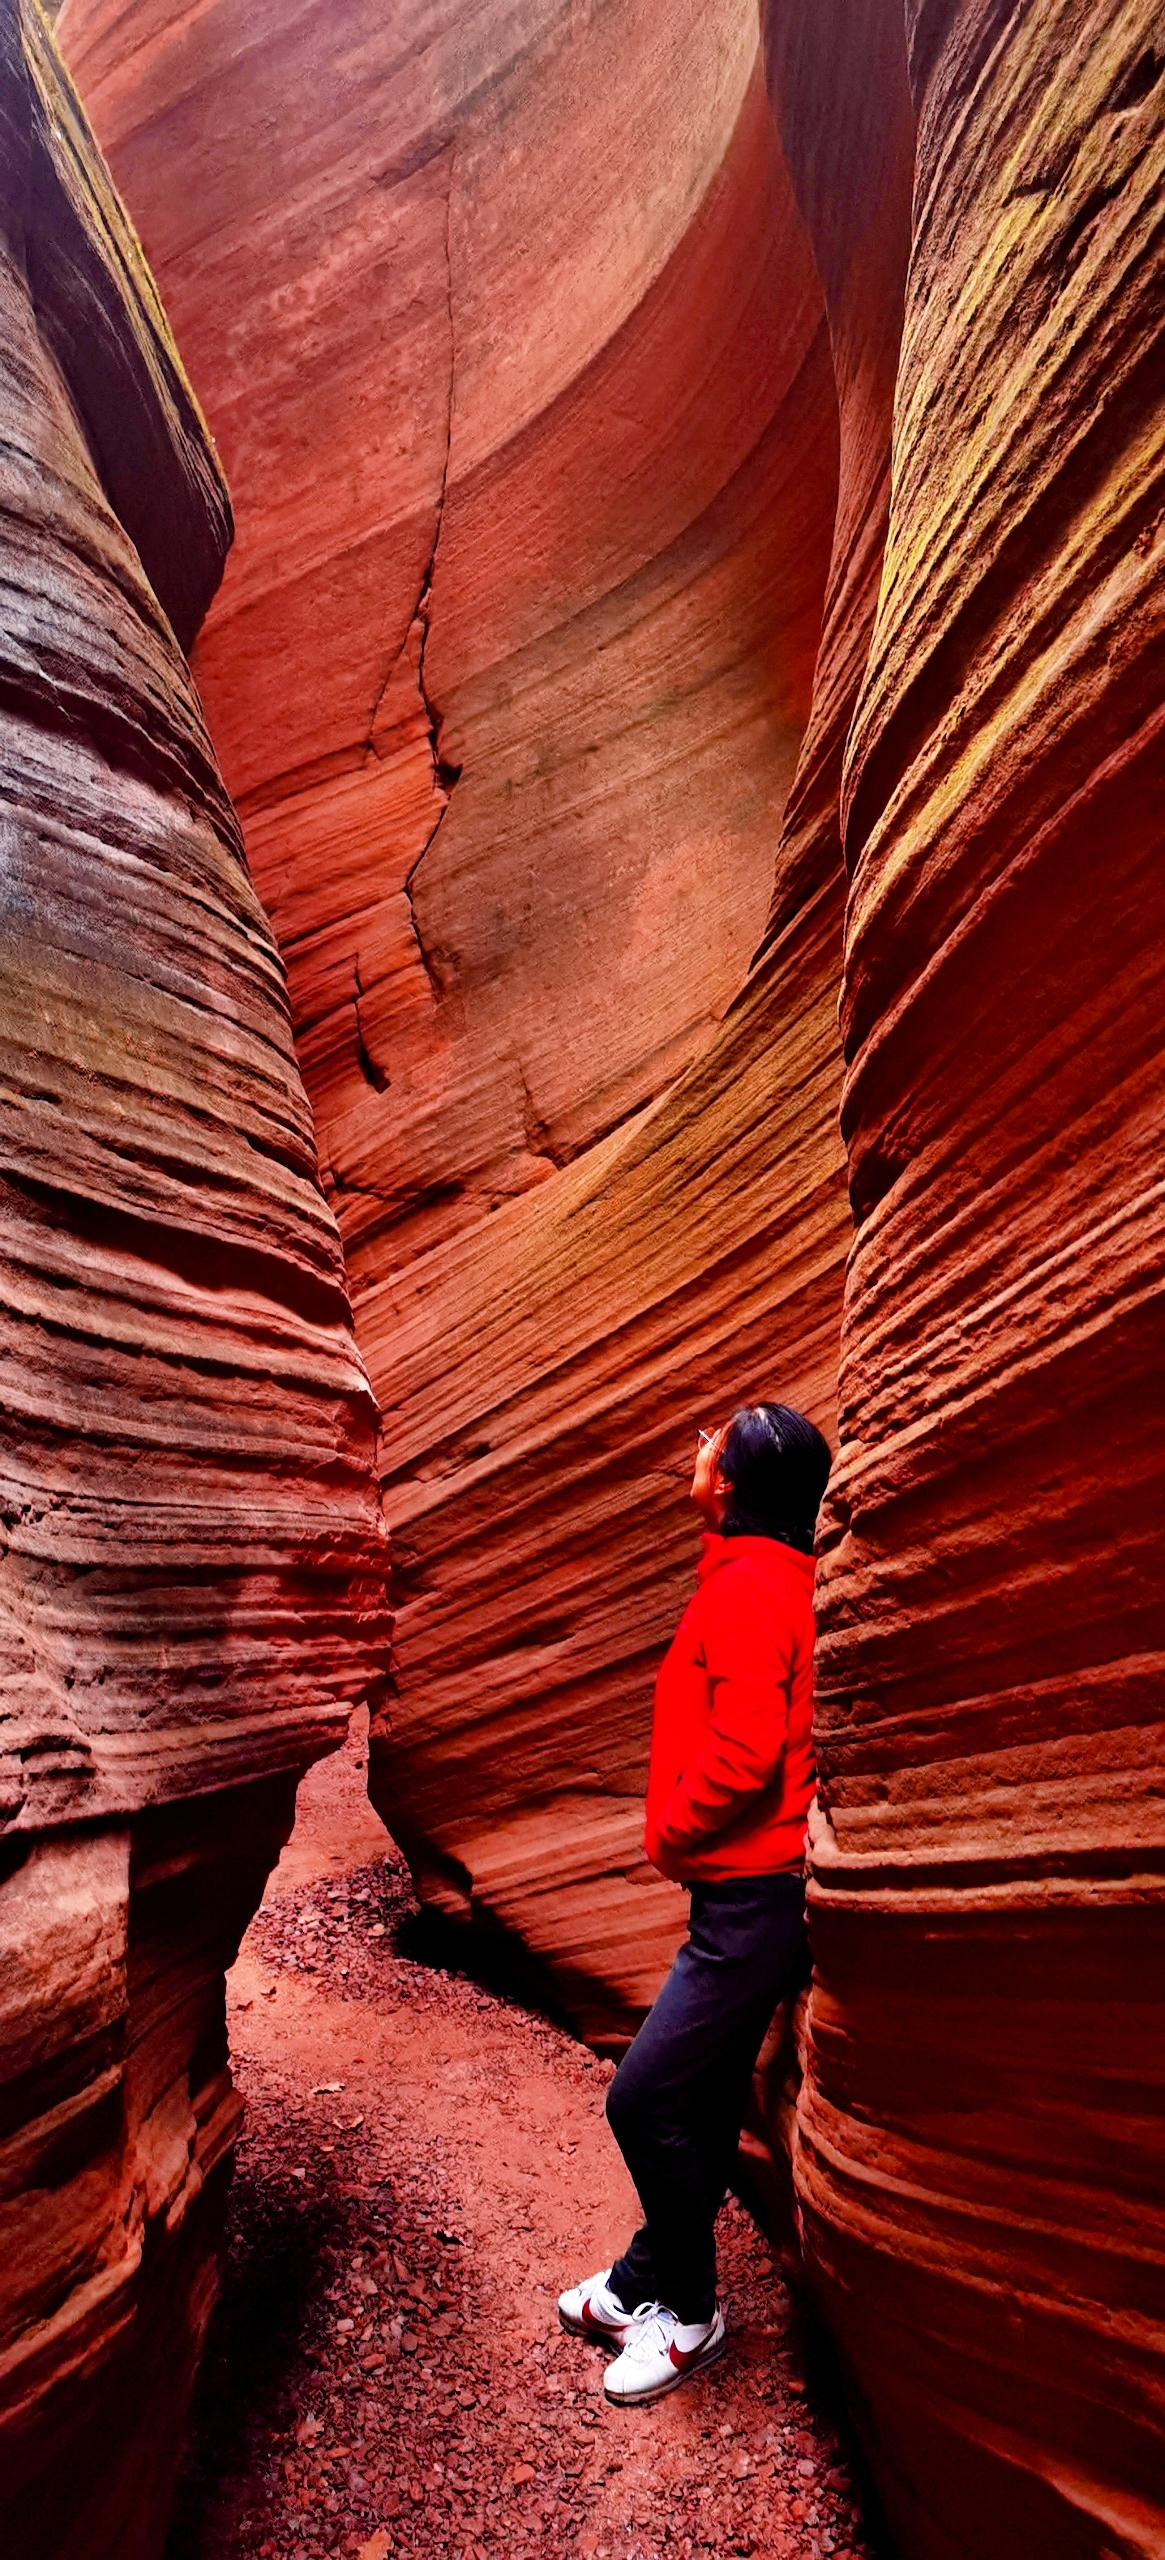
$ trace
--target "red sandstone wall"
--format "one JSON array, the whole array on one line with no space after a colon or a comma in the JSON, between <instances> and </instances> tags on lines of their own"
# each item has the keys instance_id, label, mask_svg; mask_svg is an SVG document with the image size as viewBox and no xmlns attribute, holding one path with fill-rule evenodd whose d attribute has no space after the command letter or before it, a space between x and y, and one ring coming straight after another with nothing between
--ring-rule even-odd
<instances>
[{"instance_id":1,"label":"red sandstone wall","mask_svg":"<svg viewBox=\"0 0 1165 2560\"><path fill-rule=\"evenodd\" d=\"M375 1409L352 1336L337 1233L315 1183L310 1116L294 1061L283 979L169 618L189 636L218 576L229 525L226 492L145 270L54 57L39 11L0 12L0 539L5 601L0 643L0 1033L3 1128L0 1465L0 2539L10 2560L151 2560L160 2551L193 2370L211 2301L221 2211L238 2113L227 2062L222 1977L291 1820L297 1773L333 1739L385 1663L383 1560L374 1475Z\"/></svg>"},{"instance_id":2,"label":"red sandstone wall","mask_svg":"<svg viewBox=\"0 0 1165 2560\"><path fill-rule=\"evenodd\" d=\"M698 1422L779 1375L829 1420L846 1216L836 1129L841 899L836 825L785 864L774 947L743 1005L721 1022L766 924L782 810L807 712L836 500L837 417L820 286L769 113L749 0L596 12L447 13L419 53L410 12L159 8L70 0L60 25L209 401L240 511L239 547L198 654L198 676L288 965L299 1047L352 1276L361 1344L387 1415L386 1490L398 1566L398 1698L374 1737L374 1787L431 1898L517 1930L592 2033L618 2036L652 1995L675 1940L679 1899L643 1863L640 1810L653 1664L681 1604L697 1541L682 1495ZM173 185L176 132L190 183Z\"/></svg>"},{"instance_id":3,"label":"red sandstone wall","mask_svg":"<svg viewBox=\"0 0 1165 2560\"><path fill-rule=\"evenodd\" d=\"M828 317L839 426L839 476L829 575L809 722L784 817L765 957L824 882L839 924L828 962L839 971L843 868L840 807L844 751L867 656L878 598L889 505L893 414L909 243L915 131L900 0L816 0L811 12L794 0L771 0L762 23L771 109L813 248ZM799 2270L801 2253L789 2177L804 2020L803 1998L793 2018L779 2011L759 2060L740 2152L748 2187L790 2272ZM823 1341L819 1411L825 1411L835 1383L836 1335ZM822 1314L831 1328L841 1317L827 1283L820 1308L796 1310L802 1337ZM832 1110L810 1137L819 1166L829 1164L834 1136ZM778 1339L783 1379L796 1376L797 1333ZM818 988L822 1017L832 1019L834 980L823 974ZM838 1214L838 1250L849 1241L849 1222ZM722 1391L727 1399L736 1391L730 1374ZM782 1038L779 1012L770 1037Z\"/></svg>"},{"instance_id":4,"label":"red sandstone wall","mask_svg":"<svg viewBox=\"0 0 1165 2560\"><path fill-rule=\"evenodd\" d=\"M1161 2035L1161 1397L1162 597L1165 449L1161 364L1164 48L1156 9L1040 0L1017 16L969 1L908 13L918 146L885 576L844 778L850 895L843 1008L847 1077L843 1114L858 1227L843 1325L839 1460L820 1582L820 1819L812 1889L816 1977L797 2170L807 2256L844 2351L901 2552L930 2560L994 2553L1159 2555L1165 2548L1162 2490Z\"/></svg>"},{"instance_id":5,"label":"red sandstone wall","mask_svg":"<svg viewBox=\"0 0 1165 2560\"><path fill-rule=\"evenodd\" d=\"M819 296L767 115L752 0L626 0L614 11L535 0L522 9L336 7L67 0L60 31L204 392L236 498L238 545L197 655L198 685L288 968L298 1043L355 1295L438 1238L528 1191L659 1092L711 1035L756 946L771 892L773 843L809 700L834 467Z\"/></svg>"},{"instance_id":6,"label":"red sandstone wall","mask_svg":"<svg viewBox=\"0 0 1165 2560\"><path fill-rule=\"evenodd\" d=\"M1160 1836L1152 1759L1160 1627L1148 1541L1161 1509L1155 1308L1161 915L1152 783L1159 695L1161 37L1145 5L770 5L765 52L785 167L762 152L744 18L624 11L610 55L586 11L538 25L483 106L453 17L415 65L414 107L364 21L336 104L331 16L285 10L245 48L231 0L178 21L70 0L65 21L192 347L204 331L255 510L203 662L218 721L245 726L245 628L262 635L264 766L238 770L291 959L303 1050L361 1294L361 1340L394 1413L386 1467L402 1562L401 1693L375 1781L432 1895L503 1919L546 1959L591 2033L615 2033L654 1984L676 1917L637 1857L649 1673L689 1570L680 1484L695 1420L772 1377L821 1412L831 1387L846 1219L834 1129L842 817L852 880L845 966L846 1130L859 1230L846 1291L840 1459L822 1580L821 1815L812 1882L817 1969L796 2165L804 2238L904 2554L1161 2555L1158 2177ZM824 634L763 960L734 1006L726 943L687 1013L667 928L644 936L630 1032L605 987L633 928L610 859L659 809L692 877L732 806L734 834L708 876L750 881L756 923L806 689L789 671L824 593ZM678 446L653 391L664 348L724 346L722 311L697 269L759 277L781 242L769 351L733 438L723 361ZM829 323L841 457L829 572L834 412L792 198L811 240ZM562 194L539 225L488 176L509 136L526 184ZM702 801L673 792L668 743L708 735ZM379 337L355 324L397 278L426 278ZM346 463L313 529L320 444ZM213 172L237 120L246 140L220 207ZM278 185L257 141L278 79ZM175 133L202 183L173 202ZM782 688L761 722L759 674L776 649ZM259 272L291 283L250 296L243 219ZM740 739L756 798L728 798ZM623 182L638 150L651 176L631 210Z\"/></svg>"}]
</instances>

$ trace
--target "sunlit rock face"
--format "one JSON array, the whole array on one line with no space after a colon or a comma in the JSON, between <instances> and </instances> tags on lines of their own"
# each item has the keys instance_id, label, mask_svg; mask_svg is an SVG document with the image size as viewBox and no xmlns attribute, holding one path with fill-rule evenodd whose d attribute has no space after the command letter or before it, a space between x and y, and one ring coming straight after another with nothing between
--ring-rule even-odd
<instances>
[{"instance_id":1,"label":"sunlit rock face","mask_svg":"<svg viewBox=\"0 0 1165 2560\"><path fill-rule=\"evenodd\" d=\"M797 2169L807 2256L848 2361L900 2551L911 2556L1160 2554L1162 1930L1160 1523L1165 1510L1161 1343L1162 579L1165 473L1161 360L1164 53L1158 10L1039 1L1015 14L971 1L907 13L918 142L885 575L843 786L851 886L843 1007L847 1076L843 1116L858 1229L843 1323L838 1461L819 1583L821 1812L812 1889L816 1977Z\"/></svg>"},{"instance_id":2,"label":"sunlit rock face","mask_svg":"<svg viewBox=\"0 0 1165 2560\"><path fill-rule=\"evenodd\" d=\"M190 2383L211 2300L221 2207L238 2112L227 2065L222 1976L291 1820L296 1777L384 1672L384 1576L374 1468L375 1409L351 1333L337 1232L315 1182L310 1115L295 1065L283 979L175 635L189 641L217 580L230 525L224 485L139 254L55 58L38 10L0 13L0 540L5 598L0 647L0 1028L3 1131L0 1460L0 2545L16 2560L147 2560L160 2550Z\"/></svg>"},{"instance_id":3,"label":"sunlit rock face","mask_svg":"<svg viewBox=\"0 0 1165 2560\"><path fill-rule=\"evenodd\" d=\"M196 659L200 688L285 958L324 1177L343 1229L362 1348L386 1411L386 1505L396 1535L399 1697L373 1734L373 1789L431 1900L517 1931L591 2033L619 2038L656 1991L684 1905L643 1863L641 1805L653 1668L687 1591L698 1542L683 1496L699 1423L777 1384L830 1421L846 1217L838 1127L841 864L835 819L783 861L770 952L732 1011L770 914L781 819L808 710L837 495L837 409L821 288L768 104L750 0L426 14L351 0L329 11L224 0L208 11L69 0L60 27L195 369L233 482L240 540Z\"/></svg>"}]
</instances>

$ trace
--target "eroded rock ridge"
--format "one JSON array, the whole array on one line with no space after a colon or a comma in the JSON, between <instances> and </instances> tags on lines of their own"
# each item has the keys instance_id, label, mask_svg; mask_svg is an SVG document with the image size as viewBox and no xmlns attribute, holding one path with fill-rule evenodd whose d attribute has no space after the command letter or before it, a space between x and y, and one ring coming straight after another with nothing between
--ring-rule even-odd
<instances>
[{"instance_id":1,"label":"eroded rock ridge","mask_svg":"<svg viewBox=\"0 0 1165 2560\"><path fill-rule=\"evenodd\" d=\"M352 1335L338 1236L316 1182L310 1115L295 1062L283 978L176 635L189 643L219 576L231 519L224 483L139 252L33 0L0 10L0 560L0 906L3 1326L0 1587L0 2541L15 2560L153 2560L161 2549L193 2372L213 2294L223 2198L238 2113L228 2067L222 1979L292 1818L296 1780L385 1670L384 1562L374 1470L376 1409Z\"/></svg>"},{"instance_id":2,"label":"eroded rock ridge","mask_svg":"<svg viewBox=\"0 0 1165 2560\"><path fill-rule=\"evenodd\" d=\"M893 439L893 491L877 616L847 751L842 794L850 888L842 1014L847 1069L842 1115L857 1228L843 1313L837 1459L819 1572L821 1809L811 1883L816 1972L796 2169L808 2260L849 2360L900 2549L933 2560L979 2551L1158 2555L1165 2547L1160 2475L1162 1954L1161 1579L1150 1553L1165 1506L1161 1344L1162 602L1165 454L1161 359L1164 54L1156 10L1040 1L1017 14L973 1L905 13L918 148Z\"/></svg>"}]
</instances>

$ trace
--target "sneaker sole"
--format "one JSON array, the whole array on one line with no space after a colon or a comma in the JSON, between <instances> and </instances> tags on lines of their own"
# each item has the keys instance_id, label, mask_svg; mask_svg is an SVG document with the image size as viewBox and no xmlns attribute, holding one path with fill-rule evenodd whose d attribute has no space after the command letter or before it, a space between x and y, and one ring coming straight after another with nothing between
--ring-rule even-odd
<instances>
[{"instance_id":1,"label":"sneaker sole","mask_svg":"<svg viewBox=\"0 0 1165 2560\"><path fill-rule=\"evenodd\" d=\"M623 2333L597 2325L593 2325L569 2316L559 2308L558 2314L560 2325L567 2334L584 2338L590 2342L622 2349L630 2333L630 2323L627 2331Z\"/></svg>"},{"instance_id":2,"label":"sneaker sole","mask_svg":"<svg viewBox=\"0 0 1165 2560\"><path fill-rule=\"evenodd\" d=\"M608 2404L618 2408L643 2406L662 2398L692 2379L719 2359L726 2351L728 2341L725 2335L705 2349L690 2365L659 2382L634 2393L612 2393L604 2387L604 2396Z\"/></svg>"}]
</instances>

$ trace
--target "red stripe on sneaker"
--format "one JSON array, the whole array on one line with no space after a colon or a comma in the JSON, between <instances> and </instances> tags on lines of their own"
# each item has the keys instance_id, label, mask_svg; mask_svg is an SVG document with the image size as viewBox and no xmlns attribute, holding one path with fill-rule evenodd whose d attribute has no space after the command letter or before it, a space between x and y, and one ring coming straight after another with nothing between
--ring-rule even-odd
<instances>
[{"instance_id":1,"label":"red stripe on sneaker","mask_svg":"<svg viewBox=\"0 0 1165 2560\"><path fill-rule=\"evenodd\" d=\"M669 2344L668 2353L671 2363L680 2372L687 2370L699 2357L709 2343L708 2338L702 2341L690 2351L682 2351L678 2349L673 2338Z\"/></svg>"}]
</instances>

